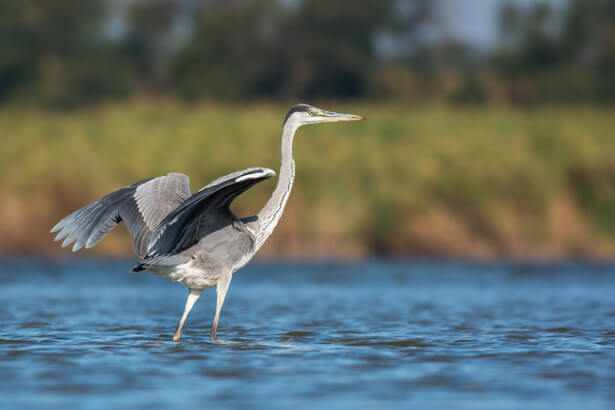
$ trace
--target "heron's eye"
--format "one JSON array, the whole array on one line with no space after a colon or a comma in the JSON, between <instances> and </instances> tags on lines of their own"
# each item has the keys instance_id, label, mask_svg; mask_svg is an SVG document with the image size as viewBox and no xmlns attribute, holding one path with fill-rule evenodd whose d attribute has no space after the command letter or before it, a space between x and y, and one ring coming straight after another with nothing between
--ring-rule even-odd
<instances>
[{"instance_id":1,"label":"heron's eye","mask_svg":"<svg viewBox=\"0 0 615 410\"><path fill-rule=\"evenodd\" d=\"M314 115L315 111L313 110L309 110L309 115L312 116Z\"/></svg>"}]
</instances>

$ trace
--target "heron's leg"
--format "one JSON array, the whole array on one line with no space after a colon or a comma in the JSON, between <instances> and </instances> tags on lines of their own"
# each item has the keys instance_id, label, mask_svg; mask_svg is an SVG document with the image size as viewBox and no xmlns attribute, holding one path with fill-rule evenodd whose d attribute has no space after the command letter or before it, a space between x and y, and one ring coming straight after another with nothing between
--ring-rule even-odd
<instances>
[{"instance_id":1,"label":"heron's leg","mask_svg":"<svg viewBox=\"0 0 615 410\"><path fill-rule=\"evenodd\" d=\"M215 340L219 318L221 310L231 279L231 275L225 275L218 280L217 287L217 303L215 317L213 325L210 336L211 340Z\"/></svg>"},{"instance_id":2,"label":"heron's leg","mask_svg":"<svg viewBox=\"0 0 615 410\"><path fill-rule=\"evenodd\" d=\"M200 296L202 289L189 289L189 294L186 302L185 309L179 324L173 336L173 341L179 341L181 338L181 331L190 311Z\"/></svg>"}]
</instances>

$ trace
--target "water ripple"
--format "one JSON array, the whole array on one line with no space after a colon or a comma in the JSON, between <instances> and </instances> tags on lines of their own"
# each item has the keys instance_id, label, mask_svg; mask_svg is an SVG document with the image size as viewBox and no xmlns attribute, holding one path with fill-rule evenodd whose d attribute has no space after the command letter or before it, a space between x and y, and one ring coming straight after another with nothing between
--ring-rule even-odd
<instances>
[{"instance_id":1,"label":"water ripple","mask_svg":"<svg viewBox=\"0 0 615 410\"><path fill-rule=\"evenodd\" d=\"M167 408L212 406L216 408L352 408L542 408L575 409L612 408L615 364L615 269L607 266L483 264L381 262L362 264L288 264L252 265L236 276L222 313L218 342L208 340L215 303L215 290L206 291L189 318L181 343L170 341L183 307L186 289L151 275L127 275L130 263L23 261L0 262L0 408L31 409L82 408L97 409Z\"/></svg>"}]
</instances>

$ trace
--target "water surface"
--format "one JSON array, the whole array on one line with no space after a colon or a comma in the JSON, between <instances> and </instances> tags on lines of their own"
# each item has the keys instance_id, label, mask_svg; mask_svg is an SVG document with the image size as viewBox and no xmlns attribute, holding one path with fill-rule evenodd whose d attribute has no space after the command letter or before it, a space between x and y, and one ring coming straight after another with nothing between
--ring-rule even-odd
<instances>
[{"instance_id":1,"label":"water surface","mask_svg":"<svg viewBox=\"0 0 615 410\"><path fill-rule=\"evenodd\" d=\"M87 409L246 408L294 409L331 408L444 408L603 409L615 407L615 266L574 264L487 264L383 261L360 264L342 263L252 263L234 276L223 310L216 343L208 340L215 303L215 290L206 290L190 315L180 344L170 340L184 306L187 289L146 272L129 273L132 262L16 260L0 261L0 408L41 409L83 408Z\"/></svg>"}]
</instances>

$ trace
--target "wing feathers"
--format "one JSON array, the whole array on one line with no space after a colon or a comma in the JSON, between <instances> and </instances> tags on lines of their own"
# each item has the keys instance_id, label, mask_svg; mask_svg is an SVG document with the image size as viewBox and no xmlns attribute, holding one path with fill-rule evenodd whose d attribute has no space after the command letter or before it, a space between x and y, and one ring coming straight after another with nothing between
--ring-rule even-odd
<instances>
[{"instance_id":1,"label":"wing feathers","mask_svg":"<svg viewBox=\"0 0 615 410\"><path fill-rule=\"evenodd\" d=\"M135 252L139 258L149 258L175 254L188 248L198 241L203 234L198 221L210 210L228 207L237 196L255 184L274 175L275 171L265 168L248 168L216 179L190 197L189 178L182 174L169 174L165 176L142 181L114 192L72 213L56 224L50 232L58 232L55 238L56 242L63 239L62 247L74 242L73 252L83 247L90 248L97 243L120 222L124 222L134 239L133 244Z\"/></svg>"},{"instance_id":2,"label":"wing feathers","mask_svg":"<svg viewBox=\"0 0 615 410\"><path fill-rule=\"evenodd\" d=\"M190 196L189 184L185 184L185 176L182 174L170 174L165 178L157 178L136 188L135 197L139 211L149 229L153 231L164 217Z\"/></svg>"},{"instance_id":3,"label":"wing feathers","mask_svg":"<svg viewBox=\"0 0 615 410\"><path fill-rule=\"evenodd\" d=\"M72 213L52 227L51 232L59 231L54 240L64 240L61 247L65 247L74 242L73 252L83 247L90 248L97 243L120 222L124 221L134 239L133 245L138 256L143 256L151 239L153 228L170 212L183 202L183 198L187 198L190 194L188 177L182 174L170 174L166 176L142 181L114 192ZM139 200L142 205L139 210Z\"/></svg>"},{"instance_id":4,"label":"wing feathers","mask_svg":"<svg viewBox=\"0 0 615 410\"><path fill-rule=\"evenodd\" d=\"M155 231L147 251L147 257L178 253L192 246L200 239L199 228L199 218L210 210L217 208L229 207L234 198L255 184L274 175L275 171L265 168L251 168L236 172L217 179L204 187L185 201L162 220Z\"/></svg>"}]
</instances>

